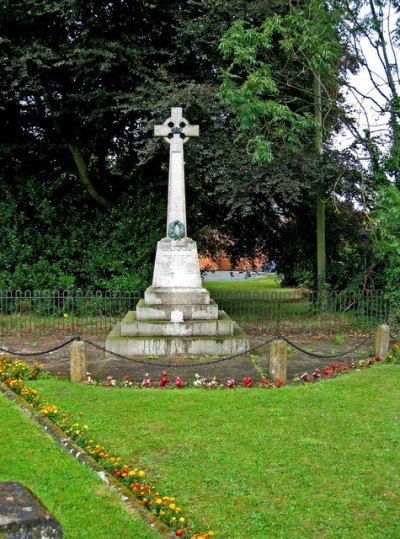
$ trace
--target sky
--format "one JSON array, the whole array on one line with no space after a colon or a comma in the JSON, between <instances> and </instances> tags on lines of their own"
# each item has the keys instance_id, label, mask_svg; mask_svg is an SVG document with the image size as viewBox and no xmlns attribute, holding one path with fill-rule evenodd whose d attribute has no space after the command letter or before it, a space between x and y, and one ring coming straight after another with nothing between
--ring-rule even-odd
<instances>
[{"instance_id":1,"label":"sky","mask_svg":"<svg viewBox=\"0 0 400 539\"><path fill-rule=\"evenodd\" d=\"M355 75L348 74L349 83L362 93L365 97L362 96L356 91L347 90L345 94L347 103L353 108L353 113L359 132L363 133L363 129L368 129L373 137L379 136L383 138L381 144L385 146L384 139L388 132L388 128L389 114L381 111L378 106L373 100L383 107L386 105L386 101L376 87L377 85L383 94L389 96L387 81L383 66L375 48L370 43L368 38L362 38L357 44L367 62L375 83L373 83L367 69L364 67ZM390 11L390 6L386 6L384 16L384 24L385 34L388 45L387 49L390 61L394 66L396 63L396 55L400 53L397 46L394 51L390 45L389 33L394 34L397 17ZM347 148L354 141L354 137L347 129L343 129L337 141L337 146L341 149ZM397 75L397 86L400 94L400 86L398 74ZM370 34L369 39L374 39L373 33Z\"/></svg>"}]
</instances>

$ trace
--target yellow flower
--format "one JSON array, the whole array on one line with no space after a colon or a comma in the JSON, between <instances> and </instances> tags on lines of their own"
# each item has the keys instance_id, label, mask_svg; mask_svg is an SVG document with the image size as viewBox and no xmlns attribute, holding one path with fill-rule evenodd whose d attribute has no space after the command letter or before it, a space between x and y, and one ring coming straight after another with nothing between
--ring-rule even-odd
<instances>
[{"instance_id":1,"label":"yellow flower","mask_svg":"<svg viewBox=\"0 0 400 539\"><path fill-rule=\"evenodd\" d=\"M169 505L169 509L174 510L176 508L176 504L172 503L170 504Z\"/></svg>"},{"instance_id":2,"label":"yellow flower","mask_svg":"<svg viewBox=\"0 0 400 539\"><path fill-rule=\"evenodd\" d=\"M161 505L163 503L161 498L157 498L156 501L157 504Z\"/></svg>"},{"instance_id":3,"label":"yellow flower","mask_svg":"<svg viewBox=\"0 0 400 539\"><path fill-rule=\"evenodd\" d=\"M180 523L184 523L185 522L185 518L184 517L180 517L179 520Z\"/></svg>"},{"instance_id":4,"label":"yellow flower","mask_svg":"<svg viewBox=\"0 0 400 539\"><path fill-rule=\"evenodd\" d=\"M144 477L145 473L143 470L140 470L138 473L139 477Z\"/></svg>"}]
</instances>

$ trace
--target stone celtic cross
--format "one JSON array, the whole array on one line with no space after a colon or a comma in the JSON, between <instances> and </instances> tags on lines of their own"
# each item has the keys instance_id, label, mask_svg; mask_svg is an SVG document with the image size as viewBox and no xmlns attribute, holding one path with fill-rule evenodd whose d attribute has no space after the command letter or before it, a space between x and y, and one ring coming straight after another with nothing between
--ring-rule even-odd
<instances>
[{"instance_id":1,"label":"stone celtic cross","mask_svg":"<svg viewBox=\"0 0 400 539\"><path fill-rule=\"evenodd\" d=\"M170 144L168 188L167 225L167 236L173 239L180 239L187 236L186 217L185 187L184 164L184 157L183 144L187 142L190 137L199 136L199 126L190 124L182 115L182 107L173 107L171 110L171 116L161 125L154 126L154 137L163 137L166 142Z\"/></svg>"}]
</instances>

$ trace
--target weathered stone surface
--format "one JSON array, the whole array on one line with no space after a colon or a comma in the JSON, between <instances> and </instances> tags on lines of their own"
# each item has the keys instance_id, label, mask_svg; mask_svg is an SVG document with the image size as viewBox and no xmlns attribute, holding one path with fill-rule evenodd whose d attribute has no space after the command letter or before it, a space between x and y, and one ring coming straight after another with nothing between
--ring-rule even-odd
<instances>
[{"instance_id":1,"label":"weathered stone surface","mask_svg":"<svg viewBox=\"0 0 400 539\"><path fill-rule=\"evenodd\" d=\"M389 350L390 334L390 327L385 324L381 324L377 329L375 335L374 349L374 353L382 357L386 356Z\"/></svg>"},{"instance_id":2,"label":"weathered stone surface","mask_svg":"<svg viewBox=\"0 0 400 539\"><path fill-rule=\"evenodd\" d=\"M153 304L149 305L142 299L136 304L136 314L137 320L171 320L171 312L174 310L178 310L182 311L184 320L214 320L218 319L218 307L214 300L210 300L210 304L195 304L187 305L179 304L169 305L163 304L155 305Z\"/></svg>"},{"instance_id":3,"label":"weathered stone surface","mask_svg":"<svg viewBox=\"0 0 400 539\"><path fill-rule=\"evenodd\" d=\"M157 320L147 320L143 321L137 320L136 311L129 311L121 323L121 336L136 336L140 335L147 336L193 336L197 335L208 336L212 336L233 335L233 321L228 317L224 311L219 311L220 314L218 320L185 320L181 322L176 322Z\"/></svg>"},{"instance_id":4,"label":"weathered stone surface","mask_svg":"<svg viewBox=\"0 0 400 539\"><path fill-rule=\"evenodd\" d=\"M59 523L47 510L33 493L29 489L17 482L5 482L0 484L0 537L10 539L56 539L64 537L63 531Z\"/></svg>"},{"instance_id":5,"label":"weathered stone surface","mask_svg":"<svg viewBox=\"0 0 400 539\"><path fill-rule=\"evenodd\" d=\"M171 222L178 221L183 224L186 237L186 213L185 190L184 159L184 145L190 138L199 136L199 126L190 124L183 116L181 107L173 107L171 110L171 116L165 120L163 124L154 126L154 137L162 137L170 146L169 165L168 188L167 221L167 237L168 235L168 226Z\"/></svg>"},{"instance_id":6,"label":"weathered stone surface","mask_svg":"<svg viewBox=\"0 0 400 539\"><path fill-rule=\"evenodd\" d=\"M148 287L145 292L144 297L145 303L148 305L164 305L162 306L170 305L174 306L179 305L208 305L210 302L210 296L209 291L204 288L191 288L160 287L156 288L152 287Z\"/></svg>"},{"instance_id":7,"label":"weathered stone surface","mask_svg":"<svg viewBox=\"0 0 400 539\"><path fill-rule=\"evenodd\" d=\"M249 347L248 341L244 333L234 321L233 323L233 335L220 337L212 336L146 336L127 337L121 336L121 324L117 324L107 338L106 346L108 350L126 357L133 357L139 355L174 355L178 354L199 355L225 355L246 352Z\"/></svg>"},{"instance_id":8,"label":"weathered stone surface","mask_svg":"<svg viewBox=\"0 0 400 539\"><path fill-rule=\"evenodd\" d=\"M71 382L77 383L86 381L87 366L87 362L86 345L83 341L78 341L76 340L71 343L70 350L70 376Z\"/></svg>"},{"instance_id":9,"label":"weathered stone surface","mask_svg":"<svg viewBox=\"0 0 400 539\"><path fill-rule=\"evenodd\" d=\"M274 381L280 380L285 383L287 378L287 343L282 340L276 340L271 343L270 360L270 375Z\"/></svg>"},{"instance_id":10,"label":"weathered stone surface","mask_svg":"<svg viewBox=\"0 0 400 539\"><path fill-rule=\"evenodd\" d=\"M185 238L176 241L169 238L164 238L157 243L157 247L152 284L153 288L169 288L173 289L188 288L202 289L201 277L200 273L197 248L196 242L189 238Z\"/></svg>"}]
</instances>

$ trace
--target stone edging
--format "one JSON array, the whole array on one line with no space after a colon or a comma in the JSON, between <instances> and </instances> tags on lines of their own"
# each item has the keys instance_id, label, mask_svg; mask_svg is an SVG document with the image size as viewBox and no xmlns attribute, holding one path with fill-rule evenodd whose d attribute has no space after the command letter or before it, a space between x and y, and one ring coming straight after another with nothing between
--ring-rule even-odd
<instances>
[{"instance_id":1,"label":"stone edging","mask_svg":"<svg viewBox=\"0 0 400 539\"><path fill-rule=\"evenodd\" d=\"M8 400L15 402L24 413L25 413L37 424L68 454L73 457L96 473L105 484L112 490L117 492L121 500L129 505L140 514L141 518L152 528L157 530L162 536L171 539L176 538L176 534L158 519L143 507L134 495L130 491L108 472L101 467L96 461L72 440L65 437L65 433L47 417L42 416L21 397L10 390L4 383L0 382L0 391L5 395Z\"/></svg>"}]
</instances>

